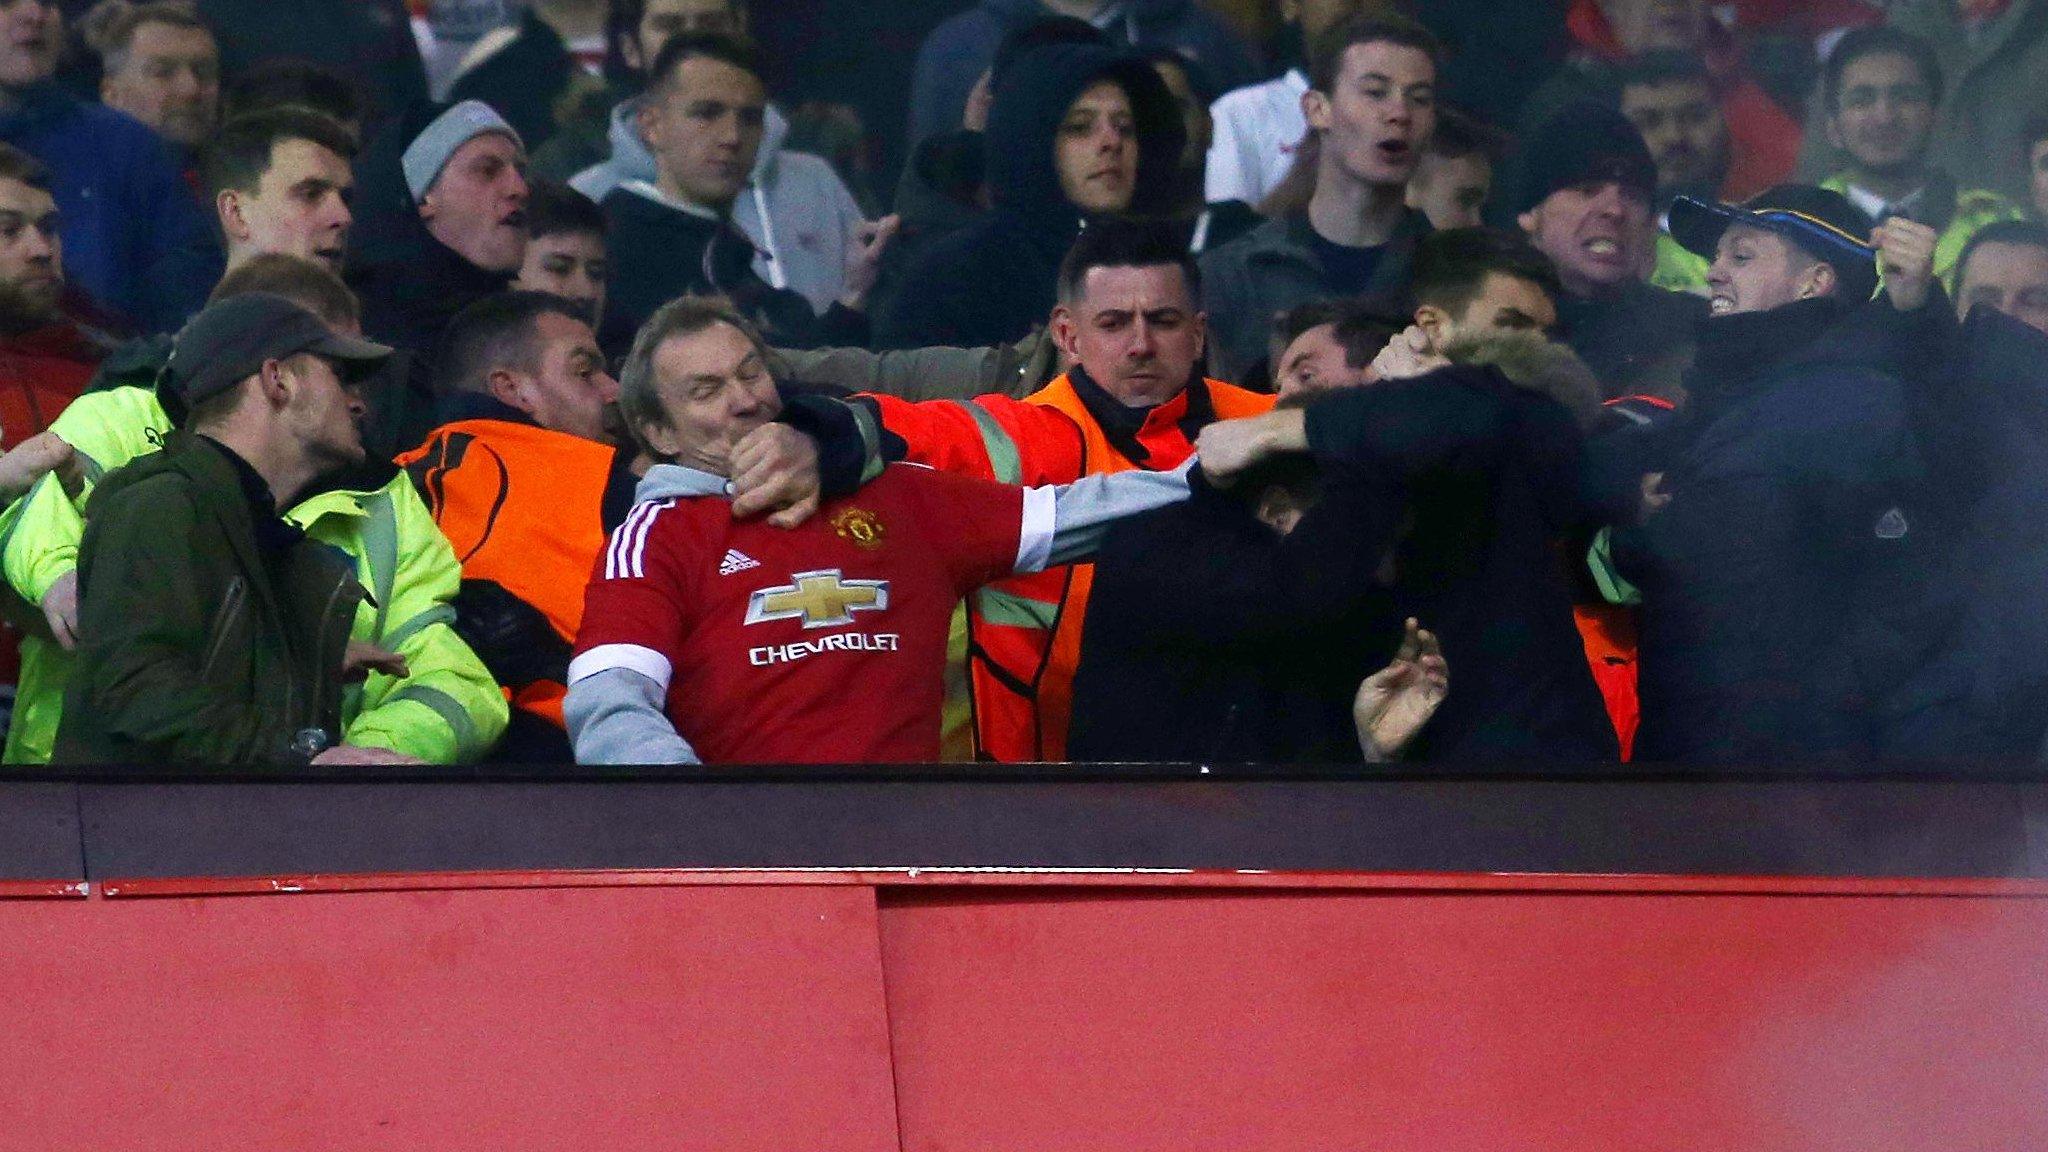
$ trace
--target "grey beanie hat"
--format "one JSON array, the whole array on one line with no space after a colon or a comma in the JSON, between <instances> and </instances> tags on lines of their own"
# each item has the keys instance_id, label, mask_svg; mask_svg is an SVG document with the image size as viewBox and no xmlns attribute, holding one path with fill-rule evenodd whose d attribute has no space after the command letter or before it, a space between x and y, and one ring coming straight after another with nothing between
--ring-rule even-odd
<instances>
[{"instance_id":1,"label":"grey beanie hat","mask_svg":"<svg viewBox=\"0 0 2048 1152\"><path fill-rule=\"evenodd\" d=\"M454 153L475 137L490 133L502 133L524 150L524 143L512 126L489 105L477 100L465 100L450 107L427 126L404 150L401 160L404 177L415 203L420 201L437 180Z\"/></svg>"}]
</instances>

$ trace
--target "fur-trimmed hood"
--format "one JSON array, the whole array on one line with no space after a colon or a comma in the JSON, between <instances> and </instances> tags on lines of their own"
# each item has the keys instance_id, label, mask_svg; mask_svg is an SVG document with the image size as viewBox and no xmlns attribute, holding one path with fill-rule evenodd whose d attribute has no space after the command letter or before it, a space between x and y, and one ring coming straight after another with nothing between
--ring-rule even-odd
<instances>
[{"instance_id":1,"label":"fur-trimmed hood","mask_svg":"<svg viewBox=\"0 0 2048 1152\"><path fill-rule=\"evenodd\" d=\"M1555 400L1570 412L1582 431L1590 431L1599 421L1603 410L1601 386L1592 371L1569 347L1534 331L1488 332L1457 336L1446 347L1443 354L1455 364L1478 367L1492 367L1517 386Z\"/></svg>"}]
</instances>

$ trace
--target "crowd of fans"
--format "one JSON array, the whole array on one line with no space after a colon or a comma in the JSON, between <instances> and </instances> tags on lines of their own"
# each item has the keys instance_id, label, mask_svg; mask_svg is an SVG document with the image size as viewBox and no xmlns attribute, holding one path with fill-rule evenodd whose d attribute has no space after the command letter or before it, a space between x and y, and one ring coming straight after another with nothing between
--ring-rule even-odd
<instances>
[{"instance_id":1,"label":"crowd of fans","mask_svg":"<svg viewBox=\"0 0 2048 1152\"><path fill-rule=\"evenodd\" d=\"M978 0L936 23L915 60L904 127L863 124L856 100L776 102L772 0L0 0L0 597L7 604L8 762L404 763L1437 760L1510 766L1634 760L1742 764L2041 759L2048 720L2048 71L2048 0L1278 0ZM877 196L874 140L905 131L894 196Z\"/></svg>"}]
</instances>

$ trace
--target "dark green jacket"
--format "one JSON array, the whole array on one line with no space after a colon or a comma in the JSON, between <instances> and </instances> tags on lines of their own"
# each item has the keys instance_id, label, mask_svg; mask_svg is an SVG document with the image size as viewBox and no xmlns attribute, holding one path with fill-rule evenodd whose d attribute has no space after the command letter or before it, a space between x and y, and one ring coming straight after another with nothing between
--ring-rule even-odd
<instances>
[{"instance_id":1,"label":"dark green jacket","mask_svg":"<svg viewBox=\"0 0 2048 1152\"><path fill-rule=\"evenodd\" d=\"M348 563L329 546L304 539L267 553L259 547L255 517L235 462L210 441L174 433L165 449L111 473L96 490L80 552L80 644L53 756L56 763L129 763L304 764L307 752L298 734L313 728L333 742L341 731L342 669L349 633L363 591Z\"/></svg>"}]
</instances>

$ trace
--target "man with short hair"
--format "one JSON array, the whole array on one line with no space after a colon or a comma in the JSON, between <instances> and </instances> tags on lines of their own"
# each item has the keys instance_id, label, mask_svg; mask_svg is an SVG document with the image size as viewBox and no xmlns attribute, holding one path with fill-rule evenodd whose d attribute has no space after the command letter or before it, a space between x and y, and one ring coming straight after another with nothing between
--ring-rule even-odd
<instances>
[{"instance_id":1,"label":"man with short hair","mask_svg":"<svg viewBox=\"0 0 2048 1152\"><path fill-rule=\"evenodd\" d=\"M839 343L867 344L866 293L873 283L875 263L894 226L889 221L863 230L861 239L846 252L847 281L836 302L820 317L805 297L761 278L753 269L756 247L734 224L735 207L752 178L764 135L766 96L752 48L729 37L706 34L671 37L649 75L649 89L638 110L638 125L656 161L654 181L628 180L602 199L616 256L605 327L607 345L621 345L662 302L684 293L726 294L745 313L759 318L777 342L800 347ZM767 229L796 223L769 215Z\"/></svg>"},{"instance_id":2,"label":"man with short hair","mask_svg":"<svg viewBox=\"0 0 2048 1152\"><path fill-rule=\"evenodd\" d=\"M1933 228L1938 234L1934 274L1950 287L1960 253L1976 230L1994 221L2022 218L2020 207L1994 191L1960 187L1950 175L1930 162L1937 113L1943 94L1943 74L1935 51L1925 41L1891 27L1856 29L1841 39L1830 53L1823 72L1822 94L1828 140L1845 154L1848 166L1820 185L1842 194L1864 213L1879 222L1902 215Z\"/></svg>"},{"instance_id":3,"label":"man with short hair","mask_svg":"<svg viewBox=\"0 0 2048 1152\"><path fill-rule=\"evenodd\" d=\"M586 322L596 327L604 314L609 268L606 220L600 208L580 192L552 181L536 180L531 183L527 211L529 239L524 262L512 286L516 290L546 292L587 306Z\"/></svg>"},{"instance_id":4,"label":"man with short hair","mask_svg":"<svg viewBox=\"0 0 2048 1152\"><path fill-rule=\"evenodd\" d=\"M407 144L397 166L403 200L384 237L369 236L351 267L351 284L363 300L365 332L412 354L403 388L377 398L365 439L375 453L390 455L417 444L434 425L433 365L448 325L466 306L507 288L523 263L527 243L525 150L515 131L487 105L468 101L441 112Z\"/></svg>"},{"instance_id":5,"label":"man with short hair","mask_svg":"<svg viewBox=\"0 0 2048 1152\"><path fill-rule=\"evenodd\" d=\"M2003 313L2048 334L2048 228L2029 222L2008 221L1989 224L1977 232L1963 250L1955 269L1957 318L1965 318L1979 306Z\"/></svg>"},{"instance_id":6,"label":"man with short hair","mask_svg":"<svg viewBox=\"0 0 2048 1152\"><path fill-rule=\"evenodd\" d=\"M1703 295L1707 263L1672 240L1662 223L1669 204L1679 195L1738 200L1761 189L1747 186L1754 176L1736 171L1724 114L1715 99L1710 78L1702 61L1682 52L1660 49L1622 63L1614 73L1622 113L1637 127L1657 167L1656 203L1660 227L1656 241L1656 267L1650 282L1657 287Z\"/></svg>"},{"instance_id":7,"label":"man with short hair","mask_svg":"<svg viewBox=\"0 0 2048 1152\"><path fill-rule=\"evenodd\" d=\"M731 221L754 244L753 272L770 286L799 292L821 316L846 292L848 263L857 254L865 218L845 182L827 159L789 147L791 124L772 101L763 110L762 139L754 154L748 185L732 204ZM622 183L635 180L659 185L659 168L642 125L642 111L649 99L644 93L609 107L609 126L596 125L587 156L581 148L574 163L564 162L568 132L557 136L547 158L572 187L600 204ZM614 20L638 31L621 35L618 49L635 76L645 73L672 38L697 35L743 36L746 7L735 0L655 0L636 12L615 7ZM537 153L536 169L550 174Z\"/></svg>"},{"instance_id":8,"label":"man with short hair","mask_svg":"<svg viewBox=\"0 0 2048 1152\"><path fill-rule=\"evenodd\" d=\"M373 594L356 610L352 641L390 651L404 666L375 671L342 701L342 733L347 743L381 748L432 763L468 762L486 755L505 726L506 706L495 681L455 631L451 603L459 582L460 565L408 480L386 461L369 461L345 475L316 485L282 514L287 522L352 558L360 583ZM8 514L14 519L0 544L6 579L30 604L40 604L50 630L24 638L21 684L6 749L7 763L40 763L52 754L78 634L77 557L89 503L103 478L133 460L156 453L177 432L175 391L157 392L158 371L137 369L124 383L118 377L75 401L53 423L50 433L76 452L86 478L75 493L57 482L41 485ZM307 309L341 337L359 333L356 301L333 271L289 254L255 255L230 270L216 290L216 301L262 293L281 297Z\"/></svg>"},{"instance_id":9,"label":"man with short hair","mask_svg":"<svg viewBox=\"0 0 2048 1152\"><path fill-rule=\"evenodd\" d=\"M206 287L164 273L166 265L207 235L207 223L162 138L127 115L77 99L52 79L64 38L59 6L50 0L12 0L0 5L0 139L41 160L52 172L51 189L60 212L69 278L96 301L148 329L160 331L176 328L204 298Z\"/></svg>"},{"instance_id":10,"label":"man with short hair","mask_svg":"<svg viewBox=\"0 0 2048 1152\"><path fill-rule=\"evenodd\" d=\"M1063 262L1051 329L1071 367L1050 385L1022 400L987 395L968 402L909 402L874 395L856 398L907 451L907 461L1010 483L1063 485L1092 474L1177 468L1192 455L1192 435L1211 420L1266 411L1273 401L1199 373L1208 325L1200 308L1201 274L1173 228L1107 220L1084 231ZM969 668L979 754L1012 763L1063 759L1073 672L1078 662L1091 571L1082 565L1007 580L978 592L969 606L974 652Z\"/></svg>"},{"instance_id":11,"label":"man with short hair","mask_svg":"<svg viewBox=\"0 0 2048 1152\"><path fill-rule=\"evenodd\" d=\"M569 751L559 730L563 671L582 611L581 585L610 525L622 518L631 493L630 455L621 453L606 424L618 390L578 304L536 292L511 292L484 298L463 311L449 327L435 382L441 420L419 446L397 457L425 499L437 524L462 558L463 587L460 601L479 654L510 693L514 713L499 757L517 761L561 761Z\"/></svg>"},{"instance_id":12,"label":"man with short hair","mask_svg":"<svg viewBox=\"0 0 2048 1152\"><path fill-rule=\"evenodd\" d=\"M1712 317L1703 324L1683 416L1644 431L1649 450L1620 434L1606 442L1639 453L1615 489L1638 507L1613 533L1614 558L1620 573L1641 590L1639 759L1751 763L1872 753L1882 719L1876 706L1903 678L1922 646L1900 630L1925 549L1940 538L1922 501L1924 459L1888 350L1843 321L1867 302L1879 279L1870 219L1835 192L1792 184L1733 207L1681 198L1672 207L1672 234L1692 251L1711 256Z\"/></svg>"},{"instance_id":13,"label":"man with short hair","mask_svg":"<svg viewBox=\"0 0 2048 1152\"><path fill-rule=\"evenodd\" d=\"M1361 386L1372 382L1371 365L1383 348L1406 327L1405 321L1375 313L1354 303L1318 308L1306 305L1291 311L1276 328L1276 336L1288 337L1273 362L1275 392L1281 404L1299 403L1312 394L1336 388Z\"/></svg>"},{"instance_id":14,"label":"man with short hair","mask_svg":"<svg viewBox=\"0 0 2048 1152\"><path fill-rule=\"evenodd\" d=\"M640 484L636 506L592 575L565 708L581 763L906 763L939 759L947 626L959 599L1002 575L1035 572L1088 555L1109 522L1187 497L1186 472L1092 476L1072 485L1028 489L901 465L888 466L856 492L829 501L793 532L736 522L725 492L743 464L735 448L781 412L766 345L741 316L721 303L685 297L661 309L637 339L624 371L623 410L645 451L658 462Z\"/></svg>"},{"instance_id":15,"label":"man with short hair","mask_svg":"<svg viewBox=\"0 0 2048 1152\"><path fill-rule=\"evenodd\" d=\"M1690 349L1693 330L1705 309L1699 298L1654 287L1643 282L1652 265L1656 228L1651 209L1657 183L1657 168L1636 128L1617 111L1589 102L1568 107L1526 142L1522 183L1510 201L1520 227L1555 266L1564 292L1557 300L1562 338L1599 378L1607 396L1648 395L1675 399Z\"/></svg>"},{"instance_id":16,"label":"man with short hair","mask_svg":"<svg viewBox=\"0 0 2048 1152\"><path fill-rule=\"evenodd\" d=\"M343 742L341 722L344 683L351 672L399 669L402 663L390 652L350 648L350 630L364 591L330 548L311 539L277 514L325 478L361 464L364 452L355 428L363 406L349 384L390 354L389 348L336 335L314 315L280 297L257 294L213 304L181 332L170 376L187 410L189 433L101 483L79 556L80 643L54 751L59 763L397 764L412 758Z\"/></svg>"},{"instance_id":17,"label":"man with short hair","mask_svg":"<svg viewBox=\"0 0 2048 1152\"><path fill-rule=\"evenodd\" d=\"M1437 232L1424 239L1417 252L1412 315L1392 317L1353 303L1329 306L1325 316L1314 305L1295 310L1287 345L1275 362L1275 388L1282 401L1336 388L1362 385L1376 380L1374 360L1396 336L1412 325L1438 350L1462 341L1483 340L1488 333L1549 332L1558 322L1555 301L1561 291L1553 265L1525 241L1491 229L1469 228Z\"/></svg>"},{"instance_id":18,"label":"man with short hair","mask_svg":"<svg viewBox=\"0 0 2048 1152\"><path fill-rule=\"evenodd\" d=\"M1476 227L1484 223L1484 209L1493 189L1496 160L1502 148L1500 133L1454 108L1439 111L1437 125L1410 180L1406 197L1409 207L1422 211L1435 229Z\"/></svg>"},{"instance_id":19,"label":"man with short hair","mask_svg":"<svg viewBox=\"0 0 2048 1152\"><path fill-rule=\"evenodd\" d=\"M102 104L126 113L157 131L161 136L193 154L208 141L217 123L220 106L220 67L218 46L210 27L188 5L169 0L152 0L139 4L110 0L102 6L112 18L96 20L100 9L88 14L83 32L100 56L102 67L100 94Z\"/></svg>"},{"instance_id":20,"label":"man with short hair","mask_svg":"<svg viewBox=\"0 0 2048 1152\"><path fill-rule=\"evenodd\" d=\"M1745 45L1721 20L1709 0L1574 0L1566 24L1576 42L1571 66L1559 70L1527 100L1515 134L1525 139L1566 107L1585 100L1611 102L1612 84L1606 69L1649 53L1674 53L1703 62L1728 131L1739 185L1748 193L1789 178L1798 160L1802 133L1797 120L1753 78L1746 74Z\"/></svg>"},{"instance_id":21,"label":"man with short hair","mask_svg":"<svg viewBox=\"0 0 2048 1152\"><path fill-rule=\"evenodd\" d=\"M282 254L314 261L340 275L346 261L353 216L350 205L355 182L351 167L357 148L344 127L318 112L283 106L238 117L225 123L209 151L205 172L227 248L226 267L231 269L260 254Z\"/></svg>"},{"instance_id":22,"label":"man with short hair","mask_svg":"<svg viewBox=\"0 0 2048 1152\"><path fill-rule=\"evenodd\" d=\"M1544 337L1554 277L1540 254L1505 236L1471 229L1430 235L1418 255L1416 324L1387 342L1366 371L1349 374L1358 387L1316 388L1264 416L1210 425L1198 441L1206 476L1220 485L1264 484L1259 472L1296 453L1311 453L1326 482L1319 499L1320 563L1340 575L1306 604L1332 606L1328 627L1366 647L1371 622L1345 618L1333 609L1376 593L1381 602L1376 643L1391 651L1386 621L1410 617L1429 622L1461 684L1422 735L1419 751L1429 757L1591 762L1616 758L1616 736L1588 664L1575 617L1571 581L1559 560L1565 542L1584 529L1588 513L1579 494L1583 431L1599 416L1597 385L1569 351ZM1343 700L1326 685L1320 694L1327 715ZM1283 583L1273 593L1284 604L1302 604ZM1310 649L1328 663L1320 632ZM1355 678L1367 668L1337 666ZM1193 508L1161 517L1192 518Z\"/></svg>"},{"instance_id":23,"label":"man with short hair","mask_svg":"<svg viewBox=\"0 0 2048 1152\"><path fill-rule=\"evenodd\" d=\"M1425 239L1418 249L1412 294L1417 305L1413 320L1441 349L1460 339L1490 332L1549 332L1558 325L1557 299L1564 289L1552 262L1525 239L1491 229L1471 228L1438 232Z\"/></svg>"},{"instance_id":24,"label":"man with short hair","mask_svg":"<svg viewBox=\"0 0 2048 1152\"><path fill-rule=\"evenodd\" d=\"M1214 326L1214 364L1221 376L1235 379L1261 357L1273 315L1313 298L1395 291L1406 284L1415 243L1431 229L1426 216L1406 206L1406 188L1434 126L1438 46L1427 30L1401 19L1358 20L1338 25L1311 48L1310 91L1302 98L1308 125L1320 140L1315 190L1304 213L1268 223L1202 258L1207 310Z\"/></svg>"}]
</instances>

